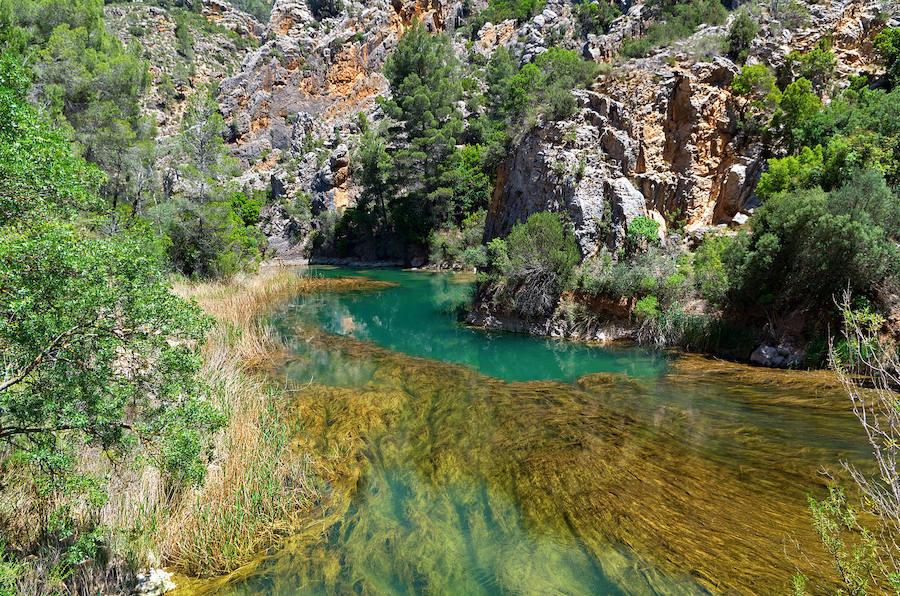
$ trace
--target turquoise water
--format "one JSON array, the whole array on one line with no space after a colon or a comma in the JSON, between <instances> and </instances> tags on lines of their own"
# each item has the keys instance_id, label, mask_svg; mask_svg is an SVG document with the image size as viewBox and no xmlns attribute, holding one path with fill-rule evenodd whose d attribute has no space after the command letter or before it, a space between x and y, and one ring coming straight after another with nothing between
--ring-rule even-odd
<instances>
[{"instance_id":1,"label":"turquoise water","mask_svg":"<svg viewBox=\"0 0 900 596\"><path fill-rule=\"evenodd\" d=\"M299 406L294 429L327 468L347 469L322 487L325 494L346 496L346 509L324 512L321 535L291 542L265 557L251 574L230 580L223 592L237 594L595 594L789 593L790 577L801 568L822 591L834 591L832 566L813 533L805 498L825 491L820 469L845 459L865 461L865 445L840 389L828 375L763 370L692 356L666 355L633 347L614 348L472 329L460 324L456 313L472 292L472 282L454 275L404 271L317 268L303 274L327 277L361 276L397 284L383 289L301 296L271 317L293 354L282 370Z\"/></svg>"},{"instance_id":2,"label":"turquoise water","mask_svg":"<svg viewBox=\"0 0 900 596\"><path fill-rule=\"evenodd\" d=\"M323 277L361 276L400 285L375 292L349 292L341 294L320 294L302 298L293 305L294 316L314 321L329 333L351 336L401 353L468 366L486 375L509 381L549 380L572 381L586 374L604 372L626 373L632 376L655 376L664 373L667 367L667 358L659 353L635 348L609 348L556 339L539 338L518 334L472 329L458 323L456 313L458 308L467 304L471 296L472 282L449 274L382 269L360 271L336 268L317 268L310 274Z\"/></svg>"}]
</instances>

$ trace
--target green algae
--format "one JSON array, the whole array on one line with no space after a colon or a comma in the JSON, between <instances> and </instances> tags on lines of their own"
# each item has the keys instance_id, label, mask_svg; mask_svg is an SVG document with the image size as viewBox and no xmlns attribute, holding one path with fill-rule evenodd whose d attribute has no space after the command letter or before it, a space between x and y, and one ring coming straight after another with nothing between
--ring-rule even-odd
<instances>
[{"instance_id":1,"label":"green algae","mask_svg":"<svg viewBox=\"0 0 900 596\"><path fill-rule=\"evenodd\" d=\"M195 589L227 593L324 594L501 594L784 592L798 567L822 586L836 581L831 566L810 526L805 495L824 491L820 467L865 456L845 399L831 377L812 373L776 373L694 357L679 357L659 368L642 366L636 375L604 373L606 362L577 379L508 382L467 367L390 351L348 334L317 333L302 314L281 321L287 337L295 338L294 357L285 368L293 396L294 446L298 453L313 453L331 492L319 516L278 550L231 577Z\"/></svg>"}]
</instances>

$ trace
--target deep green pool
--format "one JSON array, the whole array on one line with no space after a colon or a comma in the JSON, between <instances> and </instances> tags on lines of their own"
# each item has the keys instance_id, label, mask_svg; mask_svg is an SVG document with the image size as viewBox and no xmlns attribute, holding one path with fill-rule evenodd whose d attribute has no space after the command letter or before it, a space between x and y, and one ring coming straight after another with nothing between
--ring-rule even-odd
<instances>
[{"instance_id":1,"label":"deep green pool","mask_svg":"<svg viewBox=\"0 0 900 596\"><path fill-rule=\"evenodd\" d=\"M787 593L790 576L801 567L812 579L827 583L833 577L809 524L805 496L824 491L819 469L866 456L858 430L838 387L825 375L759 370L690 356L675 357L637 348L614 348L471 329L459 324L456 309L468 299L472 283L454 275L406 271L315 268L302 274L322 276L364 276L397 284L377 291L330 293L301 297L284 306L271 318L294 353L283 372L306 401L295 432L322 435L322 444L338 459L357 418L363 444L358 456L361 473L338 523L329 524L317 540L296 541L265 558L254 572L231 582L224 592L240 594L685 594L715 592Z\"/></svg>"},{"instance_id":2,"label":"deep green pool","mask_svg":"<svg viewBox=\"0 0 900 596\"><path fill-rule=\"evenodd\" d=\"M647 350L606 348L562 340L531 337L527 335L472 329L458 323L456 313L458 308L466 305L471 297L472 283L466 278L447 274L386 269L361 271L336 268L317 268L310 274L325 277L361 276L396 283L396 287L373 293L318 294L294 303L295 315L317 322L326 332L354 337L406 354L469 366L486 375L509 381L551 380L572 381L588 373L605 372L625 373L634 376L656 376L666 371L667 362L664 356Z\"/></svg>"}]
</instances>

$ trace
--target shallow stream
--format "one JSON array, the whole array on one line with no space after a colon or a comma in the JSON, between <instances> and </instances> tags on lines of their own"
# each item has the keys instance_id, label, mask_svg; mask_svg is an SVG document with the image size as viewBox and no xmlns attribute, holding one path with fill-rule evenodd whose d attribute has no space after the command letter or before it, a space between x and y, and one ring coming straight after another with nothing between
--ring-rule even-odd
<instances>
[{"instance_id":1,"label":"shallow stream","mask_svg":"<svg viewBox=\"0 0 900 596\"><path fill-rule=\"evenodd\" d=\"M471 280L460 276L419 272L314 268L304 275L365 276L397 284L382 290L304 296L281 308L272 319L293 352L283 371L298 396L294 415L298 446L325 454L329 490L337 504L297 537L228 583L224 594L608 594L787 593L791 576L800 569L823 588L835 577L811 527L805 498L824 493L823 465L835 470L840 460L865 460L864 442L843 394L830 375L757 369L700 357L653 352L634 347L608 347L470 329L458 324L455 312L471 292Z\"/></svg>"}]
</instances>

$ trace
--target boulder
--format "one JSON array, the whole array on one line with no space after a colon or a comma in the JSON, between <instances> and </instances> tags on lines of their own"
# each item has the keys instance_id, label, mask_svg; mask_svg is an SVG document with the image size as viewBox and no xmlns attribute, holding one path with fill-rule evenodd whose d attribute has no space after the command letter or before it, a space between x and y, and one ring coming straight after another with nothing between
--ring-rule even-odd
<instances>
[{"instance_id":1,"label":"boulder","mask_svg":"<svg viewBox=\"0 0 900 596\"><path fill-rule=\"evenodd\" d=\"M151 568L146 572L137 574L137 584L134 590L135 594L147 596L158 596L175 589L176 585L172 579L172 574L160 568Z\"/></svg>"},{"instance_id":2,"label":"boulder","mask_svg":"<svg viewBox=\"0 0 900 596\"><path fill-rule=\"evenodd\" d=\"M788 343L781 343L776 346L766 344L762 344L755 349L750 357L750 362L757 365L773 368L794 368L799 366L803 363L805 356L805 352Z\"/></svg>"}]
</instances>

